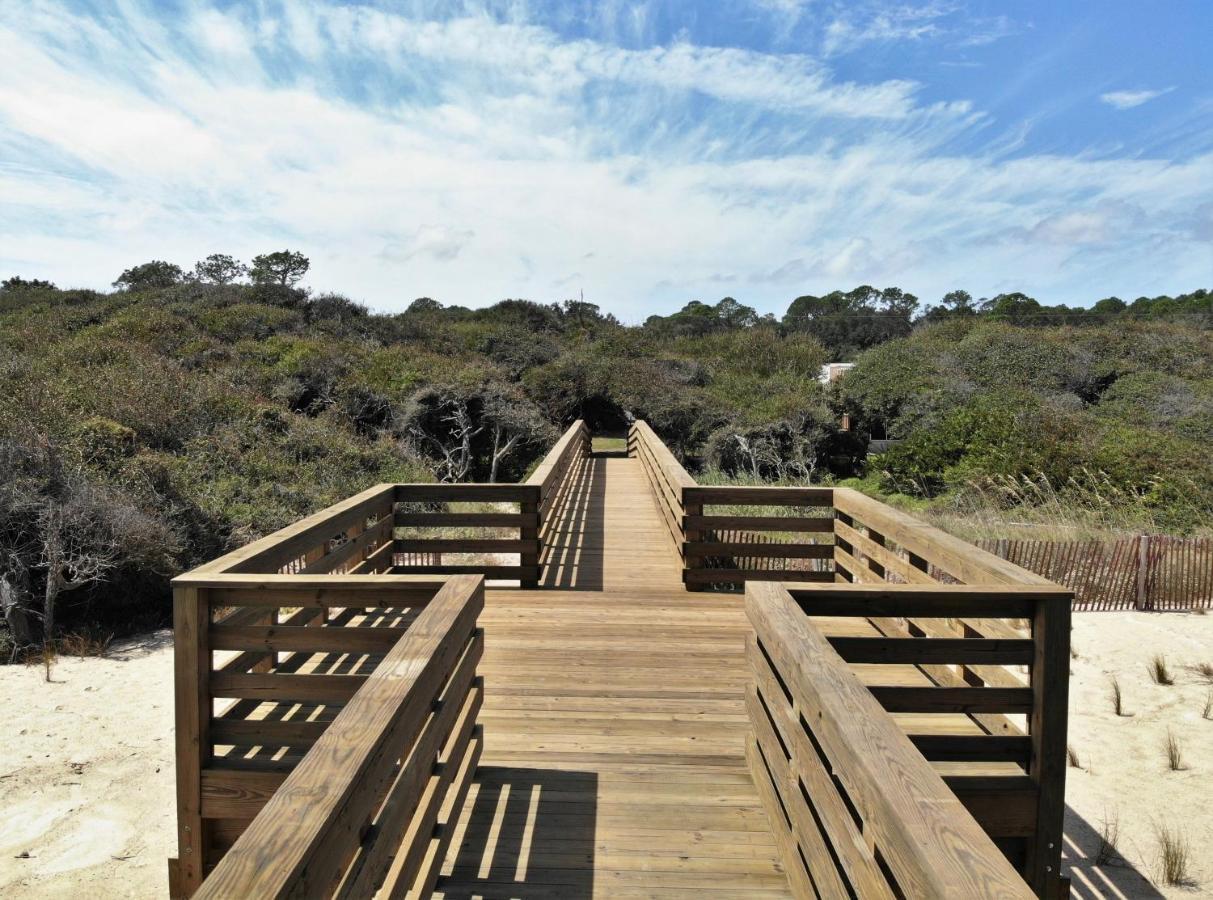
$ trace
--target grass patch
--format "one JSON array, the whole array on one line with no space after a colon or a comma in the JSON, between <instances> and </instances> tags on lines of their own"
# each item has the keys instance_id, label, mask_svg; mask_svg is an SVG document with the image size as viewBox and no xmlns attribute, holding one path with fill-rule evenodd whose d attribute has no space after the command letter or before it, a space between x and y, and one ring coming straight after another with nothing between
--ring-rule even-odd
<instances>
[{"instance_id":1,"label":"grass patch","mask_svg":"<svg viewBox=\"0 0 1213 900\"><path fill-rule=\"evenodd\" d=\"M1132 714L1125 711L1121 686L1116 676L1111 676L1110 681L1110 692L1115 713L1119 717L1126 717Z\"/></svg>"},{"instance_id":2,"label":"grass patch","mask_svg":"<svg viewBox=\"0 0 1213 900\"><path fill-rule=\"evenodd\" d=\"M1194 883L1190 871L1190 847L1186 838L1178 829L1165 825L1160 825L1155 828L1159 849L1159 864L1160 874L1165 883L1176 886L1189 886Z\"/></svg>"},{"instance_id":3,"label":"grass patch","mask_svg":"<svg viewBox=\"0 0 1213 900\"><path fill-rule=\"evenodd\" d=\"M1094 859L1095 865L1101 866L1113 865L1124 861L1117 847L1119 839L1119 815L1115 812L1110 815L1105 814L1099 830L1099 841Z\"/></svg>"},{"instance_id":4,"label":"grass patch","mask_svg":"<svg viewBox=\"0 0 1213 900\"><path fill-rule=\"evenodd\" d=\"M1174 677L1169 669L1164 654L1156 654L1147 668L1151 678L1156 684L1168 686L1174 684Z\"/></svg>"},{"instance_id":5,"label":"grass patch","mask_svg":"<svg viewBox=\"0 0 1213 900\"><path fill-rule=\"evenodd\" d=\"M1176 735L1168 728L1166 740L1164 745L1168 762L1169 769L1173 771L1179 771L1186 768L1183 757L1182 743Z\"/></svg>"}]
</instances>

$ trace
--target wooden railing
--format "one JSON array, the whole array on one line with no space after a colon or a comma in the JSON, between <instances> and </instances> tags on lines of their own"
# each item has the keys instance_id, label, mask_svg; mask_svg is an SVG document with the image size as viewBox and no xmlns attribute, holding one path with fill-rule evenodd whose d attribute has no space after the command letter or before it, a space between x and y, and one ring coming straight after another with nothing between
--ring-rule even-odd
<instances>
[{"instance_id":1,"label":"wooden railing","mask_svg":"<svg viewBox=\"0 0 1213 900\"><path fill-rule=\"evenodd\" d=\"M475 674L483 643L475 622L483 603L483 577L470 575L446 579L393 575L257 575L201 572L174 581L178 837L178 858L170 862L170 888L175 897L368 896L378 884L407 888L432 883L471 772L481 745L474 725L482 691Z\"/></svg>"},{"instance_id":2,"label":"wooden railing","mask_svg":"<svg viewBox=\"0 0 1213 900\"><path fill-rule=\"evenodd\" d=\"M538 529L541 494L539 487L531 484L409 484L396 486L395 499L400 506L395 515L395 527L428 535L397 538L390 550L391 570L398 573L429 574L481 574L490 579L519 581L523 587L533 587L538 583L540 547ZM488 511L452 509L452 505L491 503L494 508ZM472 531L471 535L432 537L433 531L451 530ZM518 554L517 565L499 561L500 554ZM501 529L514 530L517 536L500 537ZM513 506L512 510L501 510L502 506Z\"/></svg>"},{"instance_id":3,"label":"wooden railing","mask_svg":"<svg viewBox=\"0 0 1213 900\"><path fill-rule=\"evenodd\" d=\"M178 857L169 864L173 896L190 897L202 887L204 896L366 896L385 885L389 896L432 883L451 830L440 827L458 806L480 747L474 725L482 691L474 673L483 642L475 628L485 578L518 580L523 587L538 586L545 518L582 464L590 442L583 422L570 427L526 484L381 484L181 576L174 581L178 806ZM500 562L500 554L518 554L518 565ZM502 529L516 529L517 537L501 537Z\"/></svg>"},{"instance_id":4,"label":"wooden railing","mask_svg":"<svg viewBox=\"0 0 1213 900\"><path fill-rule=\"evenodd\" d=\"M580 482L579 477L589 458L591 442L589 431L582 420L577 420L565 433L527 480L526 484L539 491L537 537L541 547L550 540L553 528L557 527L557 512L569 499L570 494Z\"/></svg>"},{"instance_id":5,"label":"wooden railing","mask_svg":"<svg viewBox=\"0 0 1213 900\"><path fill-rule=\"evenodd\" d=\"M1021 661L1025 648L1017 645L985 651L955 643L941 647L919 648L934 641L858 638L827 640L811 623L802 606L814 613L820 598L826 615L897 614L906 610L934 612L932 591L868 593L853 599L838 589L806 590L801 604L779 584L756 582L746 586L746 612L755 632L746 650L755 680L746 697L754 732L746 747L752 775L770 815L778 847L794 892L801 897L1027 898L1033 892L886 710L938 710L942 702L955 709L955 700L931 696L932 688L865 688L847 663L932 659ZM995 594L972 594L987 613L1017 613L1027 604ZM996 738L985 738L999 745L975 750L998 759L1023 749ZM941 739L939 750L967 759L974 746Z\"/></svg>"},{"instance_id":6,"label":"wooden railing","mask_svg":"<svg viewBox=\"0 0 1213 900\"><path fill-rule=\"evenodd\" d=\"M628 453L639 460L671 539L679 554L683 553L685 503L683 496L684 489L695 486L695 482L647 423L642 420L635 420L629 428L627 443Z\"/></svg>"},{"instance_id":7,"label":"wooden railing","mask_svg":"<svg viewBox=\"0 0 1213 900\"><path fill-rule=\"evenodd\" d=\"M739 586L752 579L812 582L833 580L833 570L823 562L833 559L833 546L820 537L830 533L833 525L832 488L808 487L690 486L683 488L684 524L684 581L691 590L704 586ZM777 532L782 539L770 542L754 538ZM822 566L790 565L807 561L822 561ZM743 514L730 507L745 507Z\"/></svg>"},{"instance_id":8,"label":"wooden railing","mask_svg":"<svg viewBox=\"0 0 1213 900\"><path fill-rule=\"evenodd\" d=\"M761 582L801 583L796 599L811 597L815 615L864 616L883 645L839 643L852 662L899 662L911 667L925 687L880 690L878 700L900 713L928 703L928 712L960 714L975 734L947 736L910 735L909 742L929 764L969 760L993 764L981 774L948 775L943 781L1040 897L1057 897L1063 889L1059 876L1064 799L1070 591L849 488L699 486L646 424L637 421L629 434L629 451L639 459L680 552L688 590L717 589ZM903 593L908 587L919 588L919 597ZM899 660L879 655L885 652L903 654ZM864 586L881 586L865 595ZM1031 672L1026 682L1018 670Z\"/></svg>"}]
</instances>

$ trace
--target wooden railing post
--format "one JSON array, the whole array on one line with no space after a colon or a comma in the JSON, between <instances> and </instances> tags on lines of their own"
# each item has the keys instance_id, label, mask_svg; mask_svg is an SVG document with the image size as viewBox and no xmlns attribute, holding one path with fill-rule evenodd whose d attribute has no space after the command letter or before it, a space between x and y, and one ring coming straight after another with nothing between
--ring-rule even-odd
<instances>
[{"instance_id":1,"label":"wooden railing post","mask_svg":"<svg viewBox=\"0 0 1213 900\"><path fill-rule=\"evenodd\" d=\"M1029 774L1035 783L1038 793L1036 828L1028 847L1028 880L1038 897L1049 898L1058 897L1065 802L1066 746L1068 703L1070 626L1072 594L1060 594L1056 597L1037 601L1031 627L1034 649L1034 659L1030 677L1033 699L1029 727L1032 750Z\"/></svg>"},{"instance_id":2,"label":"wooden railing post","mask_svg":"<svg viewBox=\"0 0 1213 900\"><path fill-rule=\"evenodd\" d=\"M705 564L703 558L695 556L690 553L683 553L683 561L685 588L689 591L702 591L706 589L706 585L686 578L685 573L700 568ZM683 522L689 517L699 517L703 515L703 504L695 502L688 502L686 498L686 488L680 490L681 503L683 510ZM703 533L698 530L684 528L682 536L683 547L703 540Z\"/></svg>"},{"instance_id":3,"label":"wooden railing post","mask_svg":"<svg viewBox=\"0 0 1213 900\"><path fill-rule=\"evenodd\" d=\"M211 715L210 677L212 660L209 644L210 609L206 590L190 587L174 587L174 671L177 817L178 827L178 858L169 862L170 893L175 897L190 897L197 891L205 875L204 867L208 853L207 838L201 815L201 769L210 762L209 728Z\"/></svg>"},{"instance_id":4,"label":"wooden railing post","mask_svg":"<svg viewBox=\"0 0 1213 900\"><path fill-rule=\"evenodd\" d=\"M520 539L534 548L520 554L520 564L529 575L525 575L519 582L523 589L533 589L538 587L540 576L539 566L542 555L540 539L542 524L540 506L539 490L536 490L534 499L520 502L520 511L524 516L533 515L535 524L522 526L519 533Z\"/></svg>"}]
</instances>

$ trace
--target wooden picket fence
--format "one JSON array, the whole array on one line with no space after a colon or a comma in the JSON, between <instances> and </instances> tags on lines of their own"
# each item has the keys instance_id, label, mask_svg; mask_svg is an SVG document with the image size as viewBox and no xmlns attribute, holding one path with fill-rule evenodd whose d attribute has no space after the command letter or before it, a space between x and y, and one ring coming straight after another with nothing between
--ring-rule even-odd
<instances>
[{"instance_id":1,"label":"wooden picket fence","mask_svg":"<svg viewBox=\"0 0 1213 900\"><path fill-rule=\"evenodd\" d=\"M1080 610L1188 610L1213 608L1213 538L1184 538L1161 535L1140 535L1111 541L984 540L976 542L982 548L1022 567L1072 589L1075 593L1074 608Z\"/></svg>"}]
</instances>

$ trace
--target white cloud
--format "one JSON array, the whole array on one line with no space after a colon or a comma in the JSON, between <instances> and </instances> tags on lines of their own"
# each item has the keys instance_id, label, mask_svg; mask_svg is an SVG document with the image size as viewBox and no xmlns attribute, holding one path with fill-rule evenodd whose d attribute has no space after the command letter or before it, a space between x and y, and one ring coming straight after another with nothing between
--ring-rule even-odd
<instances>
[{"instance_id":1,"label":"white cloud","mask_svg":"<svg viewBox=\"0 0 1213 900\"><path fill-rule=\"evenodd\" d=\"M1208 227L1213 155L1183 161L943 155L938 149L977 116L962 102L924 107L909 82L845 83L808 57L677 44L635 51L588 40L565 41L547 29L480 18L427 23L384 13L291 3L277 20L229 11L212 20L205 5L176 33L136 13L103 29L52 4L0 17L0 56L8 63L0 88L0 271L102 288L123 268L146 258L170 258L185 266L212 251L242 256L291 245L312 258L314 287L341 290L383 309L401 309L417 295L476 306L514 295L549 301L577 288L628 320L726 290L747 302L779 312L796 295L866 282L900 284L929 299L960 285L981 293L1009 285L1067 300L1118 293L1207 283L1207 258L1194 249ZM1155 248L1143 277L1140 247Z\"/></svg>"},{"instance_id":2,"label":"white cloud","mask_svg":"<svg viewBox=\"0 0 1213 900\"><path fill-rule=\"evenodd\" d=\"M1108 92L1101 95L1100 100L1109 105L1122 110L1137 107L1173 91L1174 87L1158 90L1132 90Z\"/></svg>"}]
</instances>

